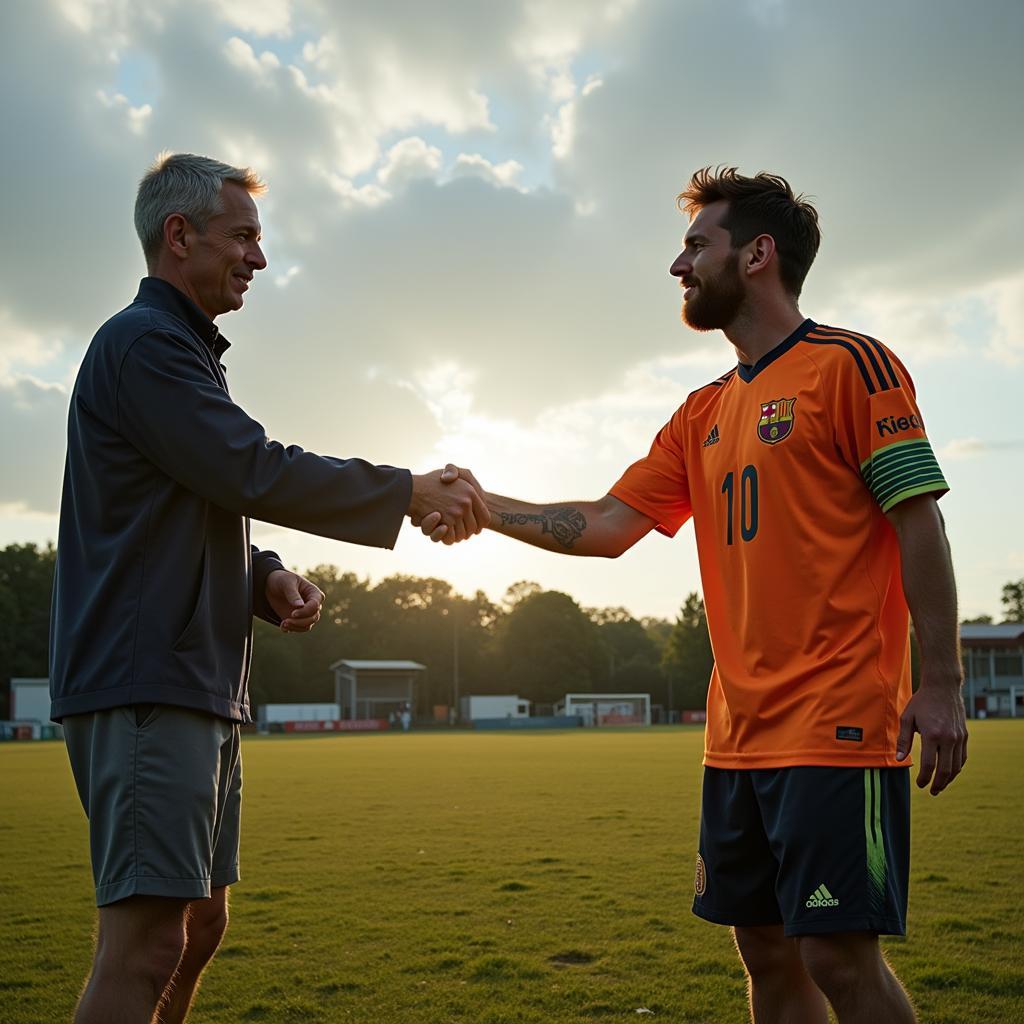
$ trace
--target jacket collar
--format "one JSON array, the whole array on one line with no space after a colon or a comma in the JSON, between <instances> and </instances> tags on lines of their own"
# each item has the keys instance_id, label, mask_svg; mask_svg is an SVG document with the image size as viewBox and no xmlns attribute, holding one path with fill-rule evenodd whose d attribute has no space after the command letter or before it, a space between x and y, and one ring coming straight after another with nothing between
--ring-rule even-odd
<instances>
[{"instance_id":1,"label":"jacket collar","mask_svg":"<svg viewBox=\"0 0 1024 1024\"><path fill-rule=\"evenodd\" d=\"M154 277L144 277L141 282L135 302L155 307L171 314L181 320L209 346L218 361L231 343L222 335L214 322L186 295L173 285L163 279Z\"/></svg>"}]
</instances>

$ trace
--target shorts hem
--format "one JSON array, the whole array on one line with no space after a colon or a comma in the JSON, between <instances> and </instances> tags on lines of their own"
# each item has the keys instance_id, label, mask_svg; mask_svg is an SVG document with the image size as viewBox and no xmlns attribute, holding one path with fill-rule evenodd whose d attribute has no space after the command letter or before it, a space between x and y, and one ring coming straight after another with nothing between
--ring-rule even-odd
<instances>
[{"instance_id":1,"label":"shorts hem","mask_svg":"<svg viewBox=\"0 0 1024 1024\"><path fill-rule=\"evenodd\" d=\"M691 912L696 916L711 923L734 927L755 927L778 926L784 925L781 916L777 914L752 915L739 912L731 913L699 907L695 904L691 908Z\"/></svg>"},{"instance_id":2,"label":"shorts hem","mask_svg":"<svg viewBox=\"0 0 1024 1024\"><path fill-rule=\"evenodd\" d=\"M237 864L231 868L223 871L214 872L211 876L210 881L210 888L218 888L235 884L239 881L240 875Z\"/></svg>"},{"instance_id":3,"label":"shorts hem","mask_svg":"<svg viewBox=\"0 0 1024 1024\"><path fill-rule=\"evenodd\" d=\"M832 919L823 921L784 923L784 933L786 937L797 937L803 935L810 935L851 932L867 932L871 933L902 936L906 934L905 923L896 918L861 917L853 918Z\"/></svg>"},{"instance_id":4,"label":"shorts hem","mask_svg":"<svg viewBox=\"0 0 1024 1024\"><path fill-rule=\"evenodd\" d=\"M105 906L136 895L148 895L182 899L208 898L210 894L211 882L208 878L169 879L152 876L136 875L114 882L103 884L96 887L96 906Z\"/></svg>"}]
</instances>

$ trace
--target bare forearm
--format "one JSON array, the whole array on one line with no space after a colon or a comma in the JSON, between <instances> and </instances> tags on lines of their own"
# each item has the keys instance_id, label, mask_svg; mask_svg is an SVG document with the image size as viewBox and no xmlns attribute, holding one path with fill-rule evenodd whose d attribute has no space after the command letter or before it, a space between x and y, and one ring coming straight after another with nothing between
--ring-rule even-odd
<instances>
[{"instance_id":1,"label":"bare forearm","mask_svg":"<svg viewBox=\"0 0 1024 1024\"><path fill-rule=\"evenodd\" d=\"M943 521L933 496L923 495L903 501L887 514L899 537L904 592L914 623L921 652L920 686L902 710L896 748L896 761L903 761L910 753L915 731L921 735L920 762L917 784L921 789L931 783L930 791L933 796L943 791L962 770L967 758L967 735L964 706L961 695L962 671L959 656L955 581Z\"/></svg>"},{"instance_id":2,"label":"bare forearm","mask_svg":"<svg viewBox=\"0 0 1024 1024\"><path fill-rule=\"evenodd\" d=\"M498 495L487 493L486 503L491 513L490 529L512 538L553 552L582 555L602 555L608 552L595 549L595 522L598 518L596 502L570 502L559 504L537 505Z\"/></svg>"},{"instance_id":3,"label":"bare forearm","mask_svg":"<svg viewBox=\"0 0 1024 1024\"><path fill-rule=\"evenodd\" d=\"M654 522L610 496L594 501L533 504L504 496L488 493L485 499L491 514L490 529L512 538L553 552L584 556L617 557L653 528Z\"/></svg>"},{"instance_id":4,"label":"bare forearm","mask_svg":"<svg viewBox=\"0 0 1024 1024\"><path fill-rule=\"evenodd\" d=\"M470 471L449 463L439 478L444 485L467 481L484 504L484 525L513 539L557 553L614 558L620 555L658 525L656 520L632 507L610 493L596 501L535 504L484 491ZM435 510L422 514L415 509L410 513L414 523L433 540L448 543L448 526L442 522L441 511Z\"/></svg>"},{"instance_id":5,"label":"bare forearm","mask_svg":"<svg viewBox=\"0 0 1024 1024\"><path fill-rule=\"evenodd\" d=\"M962 680L958 636L956 588L949 546L938 510L924 505L903 519L898 529L902 566L902 581L905 595L912 617L924 668L921 678L929 683L942 682L958 686Z\"/></svg>"}]
</instances>

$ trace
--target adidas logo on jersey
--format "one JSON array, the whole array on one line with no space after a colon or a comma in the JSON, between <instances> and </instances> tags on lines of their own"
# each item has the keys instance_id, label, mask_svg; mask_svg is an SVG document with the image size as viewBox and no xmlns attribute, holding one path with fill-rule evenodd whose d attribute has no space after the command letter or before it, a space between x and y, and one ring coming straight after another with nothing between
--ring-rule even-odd
<instances>
[{"instance_id":1,"label":"adidas logo on jersey","mask_svg":"<svg viewBox=\"0 0 1024 1024\"><path fill-rule=\"evenodd\" d=\"M702 443L702 447L708 447L718 443L720 439L718 424L715 424L707 437Z\"/></svg>"},{"instance_id":2,"label":"adidas logo on jersey","mask_svg":"<svg viewBox=\"0 0 1024 1024\"><path fill-rule=\"evenodd\" d=\"M806 901L805 906L809 908L826 907L835 907L839 905L839 900L833 897L823 882Z\"/></svg>"}]
</instances>

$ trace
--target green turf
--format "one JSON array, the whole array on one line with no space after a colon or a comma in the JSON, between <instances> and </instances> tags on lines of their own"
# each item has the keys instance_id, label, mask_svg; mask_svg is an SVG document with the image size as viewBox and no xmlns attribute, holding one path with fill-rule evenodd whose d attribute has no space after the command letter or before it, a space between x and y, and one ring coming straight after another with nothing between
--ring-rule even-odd
<instances>
[{"instance_id":1,"label":"green turf","mask_svg":"<svg viewBox=\"0 0 1024 1024\"><path fill-rule=\"evenodd\" d=\"M689 913L698 812L701 733L691 729L521 734L425 734L249 740L244 743L245 781L242 881L233 892L231 928L198 996L192 1022L327 1022L517 1024L647 1019L640 1007L674 1023L741 1024L746 1018L744 986L727 930L695 920ZM888 953L928 1024L1024 1022L1023 922L1024 838L1020 792L1024 722L974 723L968 773L939 799L914 791L914 837L909 940L886 942ZM90 959L93 911L86 830L61 743L0 745L0 885L5 913L0 924L0 1018L7 1024L67 1022Z\"/></svg>"}]
</instances>

